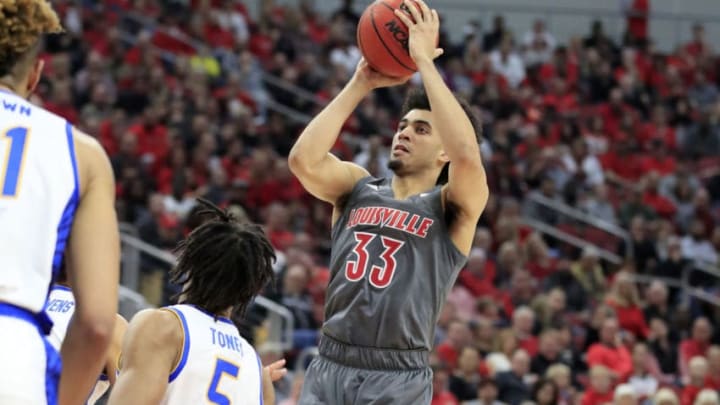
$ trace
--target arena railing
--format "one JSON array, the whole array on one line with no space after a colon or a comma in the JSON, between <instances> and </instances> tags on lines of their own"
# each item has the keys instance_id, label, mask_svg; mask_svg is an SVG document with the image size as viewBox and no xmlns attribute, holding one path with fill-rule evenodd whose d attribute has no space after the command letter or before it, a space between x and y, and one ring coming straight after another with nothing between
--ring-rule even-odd
<instances>
[{"instance_id":1,"label":"arena railing","mask_svg":"<svg viewBox=\"0 0 720 405\"><path fill-rule=\"evenodd\" d=\"M141 255L146 255L158 261L166 264L168 268L176 263L176 257L168 252L158 248L141 240L132 226L128 224L121 224L122 264L121 289L121 309L126 311L121 313L129 318L139 310L152 307L138 291L140 286ZM285 307L265 297L257 296L253 304L260 306L268 312L267 322L268 342L277 344L284 350L290 350L293 346L294 319L292 313Z\"/></svg>"}]
</instances>

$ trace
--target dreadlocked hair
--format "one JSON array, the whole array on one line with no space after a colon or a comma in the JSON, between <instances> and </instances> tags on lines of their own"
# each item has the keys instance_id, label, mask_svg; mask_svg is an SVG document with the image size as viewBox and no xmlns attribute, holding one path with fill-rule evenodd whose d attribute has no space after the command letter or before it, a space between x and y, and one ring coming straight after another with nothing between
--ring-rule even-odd
<instances>
[{"instance_id":1,"label":"dreadlocked hair","mask_svg":"<svg viewBox=\"0 0 720 405\"><path fill-rule=\"evenodd\" d=\"M272 266L275 259L274 250L261 227L255 224L238 222L232 215L206 200L197 199L204 209L195 213L204 217L205 221L190 233L179 245L177 251L179 255L177 264L171 271L171 282L183 285L182 291L177 296L183 296L183 303L196 305L215 315L232 307L236 311L244 313L252 299L270 282L274 280L274 272Z\"/></svg>"},{"instance_id":2,"label":"dreadlocked hair","mask_svg":"<svg viewBox=\"0 0 720 405\"><path fill-rule=\"evenodd\" d=\"M423 88L410 89L406 96L401 109L401 116L405 116L410 110L417 109L431 111L431 106L427 94ZM463 98L455 95L456 100L460 105L470 122L474 131L477 143L481 144L483 139L482 136L482 128L480 120L473 110L472 106ZM435 184L441 185L447 183L448 179L449 163L445 163Z\"/></svg>"},{"instance_id":3,"label":"dreadlocked hair","mask_svg":"<svg viewBox=\"0 0 720 405\"><path fill-rule=\"evenodd\" d=\"M61 32L62 28L58 17L49 2L44 0L0 0L0 77L10 74L21 61L27 61L30 54L36 54L40 39L44 34Z\"/></svg>"}]
</instances>

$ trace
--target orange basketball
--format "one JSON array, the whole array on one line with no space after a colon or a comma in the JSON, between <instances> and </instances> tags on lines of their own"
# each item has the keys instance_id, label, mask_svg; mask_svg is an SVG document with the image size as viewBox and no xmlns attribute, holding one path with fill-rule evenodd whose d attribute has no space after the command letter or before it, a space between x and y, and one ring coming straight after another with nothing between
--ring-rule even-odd
<instances>
[{"instance_id":1,"label":"orange basketball","mask_svg":"<svg viewBox=\"0 0 720 405\"><path fill-rule=\"evenodd\" d=\"M394 13L395 9L407 9L402 0L377 0L365 9L358 24L357 37L358 46L363 56L372 68L388 76L397 77L407 76L416 72L417 68L408 51L408 44L409 38L408 29L405 25ZM405 11L409 16L409 11Z\"/></svg>"}]
</instances>

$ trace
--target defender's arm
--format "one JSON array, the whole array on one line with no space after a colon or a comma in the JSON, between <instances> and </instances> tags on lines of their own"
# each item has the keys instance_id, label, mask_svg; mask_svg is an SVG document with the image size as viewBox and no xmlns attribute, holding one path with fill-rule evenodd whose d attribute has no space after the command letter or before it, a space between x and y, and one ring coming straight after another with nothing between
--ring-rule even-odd
<instances>
[{"instance_id":1,"label":"defender's arm","mask_svg":"<svg viewBox=\"0 0 720 405\"><path fill-rule=\"evenodd\" d=\"M122 356L122 369L115 386L112 390L109 405L144 405L157 404L162 400L168 385L168 378L179 359L183 344L183 331L180 322L172 312L165 310L147 310L136 314L130 323L123 343Z\"/></svg>"},{"instance_id":2,"label":"defender's arm","mask_svg":"<svg viewBox=\"0 0 720 405\"><path fill-rule=\"evenodd\" d=\"M83 403L103 368L105 354L112 337L118 302L119 254L119 233L114 205L115 199L114 176L107 156L100 145L92 138L75 130L73 138L78 164L80 195L67 250L67 266L69 279L76 301L76 308L61 349L63 365L59 389L59 403L63 405Z\"/></svg>"}]
</instances>

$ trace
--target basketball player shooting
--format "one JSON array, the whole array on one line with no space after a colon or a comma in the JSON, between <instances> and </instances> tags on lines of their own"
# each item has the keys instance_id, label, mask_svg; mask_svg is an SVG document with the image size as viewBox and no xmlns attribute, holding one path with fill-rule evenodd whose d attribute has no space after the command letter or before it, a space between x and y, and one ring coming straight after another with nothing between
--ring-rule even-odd
<instances>
[{"instance_id":1,"label":"basketball player shooting","mask_svg":"<svg viewBox=\"0 0 720 405\"><path fill-rule=\"evenodd\" d=\"M394 12L409 28L409 52L422 78L425 92L411 93L406 100L402 118L393 139L389 167L395 175L390 179L375 179L362 167L340 160L330 153L343 124L364 97L374 89L403 84L410 77L390 78L373 70L362 59L353 77L335 99L313 120L299 137L290 154L290 168L310 193L334 206L332 235L331 272L318 356L307 369L300 404L429 404L432 396L432 372L428 365L435 323L446 296L470 250L477 223L489 196L486 177L480 156L478 123L467 104L458 100L447 87L432 61L443 53L435 46L439 28L438 14L421 0L418 7L406 2L408 13Z\"/></svg>"}]
</instances>

